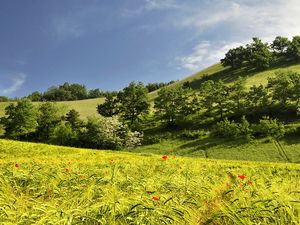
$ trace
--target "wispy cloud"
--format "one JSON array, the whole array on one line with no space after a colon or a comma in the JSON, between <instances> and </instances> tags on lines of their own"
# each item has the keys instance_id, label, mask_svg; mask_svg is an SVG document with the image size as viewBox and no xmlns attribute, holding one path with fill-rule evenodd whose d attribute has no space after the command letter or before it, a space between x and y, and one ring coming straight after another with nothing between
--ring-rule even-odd
<instances>
[{"instance_id":1,"label":"wispy cloud","mask_svg":"<svg viewBox=\"0 0 300 225\"><path fill-rule=\"evenodd\" d=\"M189 4L189 10L177 15L171 22L175 29L186 29L193 30L194 40L200 39L188 55L180 57L181 67L193 71L198 70L213 63L218 62L230 48L249 42L252 37L259 37L266 41L270 42L278 35L290 37L299 35L300 27L300 6L297 0L271 0L252 1L248 0L234 1L226 0L222 1L218 0L213 0L209 2L204 1L200 4ZM209 41L203 41L202 37L207 35L208 33L210 37Z\"/></svg>"},{"instance_id":2,"label":"wispy cloud","mask_svg":"<svg viewBox=\"0 0 300 225\"><path fill-rule=\"evenodd\" d=\"M2 78L2 80L7 81L3 83L9 83L9 86L5 87L1 87L4 89L0 92L5 95L10 95L14 93L20 89L25 82L26 80L26 74L22 73L15 73L10 75L5 79L6 78Z\"/></svg>"},{"instance_id":3,"label":"wispy cloud","mask_svg":"<svg viewBox=\"0 0 300 225\"><path fill-rule=\"evenodd\" d=\"M176 0L144 0L140 6L136 8L130 9L126 8L122 10L121 15L126 17L139 16L146 12L155 11L167 10L174 9L180 9L181 6L180 5Z\"/></svg>"},{"instance_id":4,"label":"wispy cloud","mask_svg":"<svg viewBox=\"0 0 300 225\"><path fill-rule=\"evenodd\" d=\"M202 41L194 48L192 53L186 56L181 57L176 60L179 60L180 67L191 71L196 71L204 67L206 67L219 61L229 49L239 46L245 43L246 42L237 43L239 42L225 43L221 43L217 45L214 43L209 42L211 41Z\"/></svg>"}]
</instances>

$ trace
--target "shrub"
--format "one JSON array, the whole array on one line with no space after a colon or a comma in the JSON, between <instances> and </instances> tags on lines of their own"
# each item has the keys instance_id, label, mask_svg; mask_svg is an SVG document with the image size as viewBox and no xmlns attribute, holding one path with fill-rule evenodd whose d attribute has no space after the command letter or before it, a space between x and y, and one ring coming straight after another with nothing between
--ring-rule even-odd
<instances>
[{"instance_id":1,"label":"shrub","mask_svg":"<svg viewBox=\"0 0 300 225\"><path fill-rule=\"evenodd\" d=\"M258 124L254 126L255 135L258 136L266 137L268 136L273 137L278 139L284 136L286 131L285 128L284 124L280 122L279 123L277 119L272 119L267 116L265 116L260 120L259 124Z\"/></svg>"},{"instance_id":2,"label":"shrub","mask_svg":"<svg viewBox=\"0 0 300 225\"><path fill-rule=\"evenodd\" d=\"M214 136L225 137L235 137L239 136L241 132L239 128L239 125L233 121L229 121L227 118L222 121L218 122L214 127L212 131L212 133Z\"/></svg>"}]
</instances>

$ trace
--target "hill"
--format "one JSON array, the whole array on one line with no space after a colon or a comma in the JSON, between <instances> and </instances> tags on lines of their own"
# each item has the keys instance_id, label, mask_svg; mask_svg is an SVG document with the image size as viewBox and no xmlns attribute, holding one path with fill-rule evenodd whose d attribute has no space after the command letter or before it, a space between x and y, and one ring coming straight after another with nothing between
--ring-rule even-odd
<instances>
[{"instance_id":1,"label":"hill","mask_svg":"<svg viewBox=\"0 0 300 225\"><path fill-rule=\"evenodd\" d=\"M300 166L295 164L265 163L257 162L196 159L174 156L160 156L108 151L97 151L12 141L0 140L0 203L1 207L0 216L0 221L6 224L151 224L254 224L298 224L300 216L299 194L298 187Z\"/></svg>"},{"instance_id":2,"label":"hill","mask_svg":"<svg viewBox=\"0 0 300 225\"><path fill-rule=\"evenodd\" d=\"M227 83L231 83L235 81L238 77L246 77L246 86L249 87L253 85L266 84L268 77L272 77L276 72L281 71L289 71L300 72L300 64L284 65L278 66L274 68L260 72L246 71L237 71L233 72L228 69L224 67L219 63L207 68L172 84L167 87L172 88L181 87L184 83L189 82L189 84L192 88L197 89L204 80L209 78L215 80L221 79ZM82 118L85 118L97 114L96 110L96 106L101 103L104 102L104 98L98 98L94 99L91 99L75 101L67 101L59 102L57 103L67 108L65 109L75 109L80 113ZM0 102L0 117L4 115L4 108L9 104L6 102ZM152 102L157 95L159 90L149 93L149 98Z\"/></svg>"}]
</instances>

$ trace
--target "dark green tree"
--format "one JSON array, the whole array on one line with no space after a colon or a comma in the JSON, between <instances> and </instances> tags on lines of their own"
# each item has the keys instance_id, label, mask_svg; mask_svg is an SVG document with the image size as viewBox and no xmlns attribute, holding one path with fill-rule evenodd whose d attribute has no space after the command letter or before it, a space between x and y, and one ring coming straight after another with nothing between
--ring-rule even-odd
<instances>
[{"instance_id":1,"label":"dark green tree","mask_svg":"<svg viewBox=\"0 0 300 225\"><path fill-rule=\"evenodd\" d=\"M223 66L230 66L234 69L241 68L243 64L243 62L247 60L247 50L242 46L238 47L233 49L231 49L225 54L225 58L221 59L221 62Z\"/></svg>"},{"instance_id":2,"label":"dark green tree","mask_svg":"<svg viewBox=\"0 0 300 225\"><path fill-rule=\"evenodd\" d=\"M17 104L11 104L5 108L5 113L6 117L2 117L1 119L1 123L3 124L5 132L5 136L9 138L16 139L21 139L26 138L33 133L34 133L38 125L37 118L37 111L36 109L30 100L26 99L17 102Z\"/></svg>"},{"instance_id":3,"label":"dark green tree","mask_svg":"<svg viewBox=\"0 0 300 225\"><path fill-rule=\"evenodd\" d=\"M119 112L118 107L119 109L118 99L116 99L113 95L113 94L108 93L106 96L105 102L102 104L97 105L97 112L101 115L105 117L110 117L118 114Z\"/></svg>"},{"instance_id":4,"label":"dark green tree","mask_svg":"<svg viewBox=\"0 0 300 225\"><path fill-rule=\"evenodd\" d=\"M119 104L119 111L121 116L126 120L130 121L130 124L132 124L138 119L141 114L147 114L150 106L148 98L148 91L146 87L140 82L136 84L135 82L131 82L128 87L124 88L123 91L119 92L117 96L117 100Z\"/></svg>"},{"instance_id":5,"label":"dark green tree","mask_svg":"<svg viewBox=\"0 0 300 225\"><path fill-rule=\"evenodd\" d=\"M83 126L83 122L80 118L80 113L73 109L71 110L66 114L65 119L65 120L70 126L74 131L79 131L82 126Z\"/></svg>"},{"instance_id":6,"label":"dark green tree","mask_svg":"<svg viewBox=\"0 0 300 225\"><path fill-rule=\"evenodd\" d=\"M287 56L288 51L289 47L290 49L291 43L288 38L279 36L277 36L273 42L272 41L271 47L275 52L278 56Z\"/></svg>"},{"instance_id":7,"label":"dark green tree","mask_svg":"<svg viewBox=\"0 0 300 225\"><path fill-rule=\"evenodd\" d=\"M59 106L54 103L48 102L44 102L46 103L41 104L39 108L38 119L38 125L36 133L37 135L38 140L45 142L48 142L52 133L54 129L62 120L63 114Z\"/></svg>"},{"instance_id":8,"label":"dark green tree","mask_svg":"<svg viewBox=\"0 0 300 225\"><path fill-rule=\"evenodd\" d=\"M274 60L272 52L271 52L267 43L263 43L259 38L253 38L253 42L252 43L247 45L248 62L250 67L252 68L261 69L266 69L270 67Z\"/></svg>"}]
</instances>

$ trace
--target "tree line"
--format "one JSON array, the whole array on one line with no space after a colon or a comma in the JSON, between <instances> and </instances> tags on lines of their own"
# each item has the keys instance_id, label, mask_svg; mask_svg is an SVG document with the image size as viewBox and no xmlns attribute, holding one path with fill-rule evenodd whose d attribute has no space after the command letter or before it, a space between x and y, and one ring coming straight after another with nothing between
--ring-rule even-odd
<instances>
[{"instance_id":1,"label":"tree line","mask_svg":"<svg viewBox=\"0 0 300 225\"><path fill-rule=\"evenodd\" d=\"M118 93L118 91L103 91L99 89L92 89L88 90L85 85L79 84L78 83L70 84L66 81L64 84L50 87L46 92L40 92L36 91L25 97L35 102L44 101L71 101L87 99L99 98L109 96L116 96ZM147 83L146 87L149 93L171 84L176 81L171 81L167 83L163 82ZM4 96L0 97L0 101L9 101L10 99Z\"/></svg>"},{"instance_id":2,"label":"tree line","mask_svg":"<svg viewBox=\"0 0 300 225\"><path fill-rule=\"evenodd\" d=\"M65 114L62 109L57 104L49 102L42 103L38 106L34 105L29 99L23 99L14 104L12 102L5 110L5 116L0 119L0 123L4 128L4 137L9 139L40 142L61 145L102 149L121 149L138 145L141 143L142 135L138 132L132 132L126 124L122 123L117 117L111 118L90 117L85 121L81 120L78 112L73 109Z\"/></svg>"},{"instance_id":3,"label":"tree line","mask_svg":"<svg viewBox=\"0 0 300 225\"><path fill-rule=\"evenodd\" d=\"M239 69L243 68L260 70L269 68L275 64L296 61L300 61L300 36L294 36L291 41L285 37L278 36L272 43L264 43L261 39L257 38L253 38L252 43L246 45L231 49L225 54L225 58L221 59L222 66L229 66L234 69Z\"/></svg>"}]
</instances>

